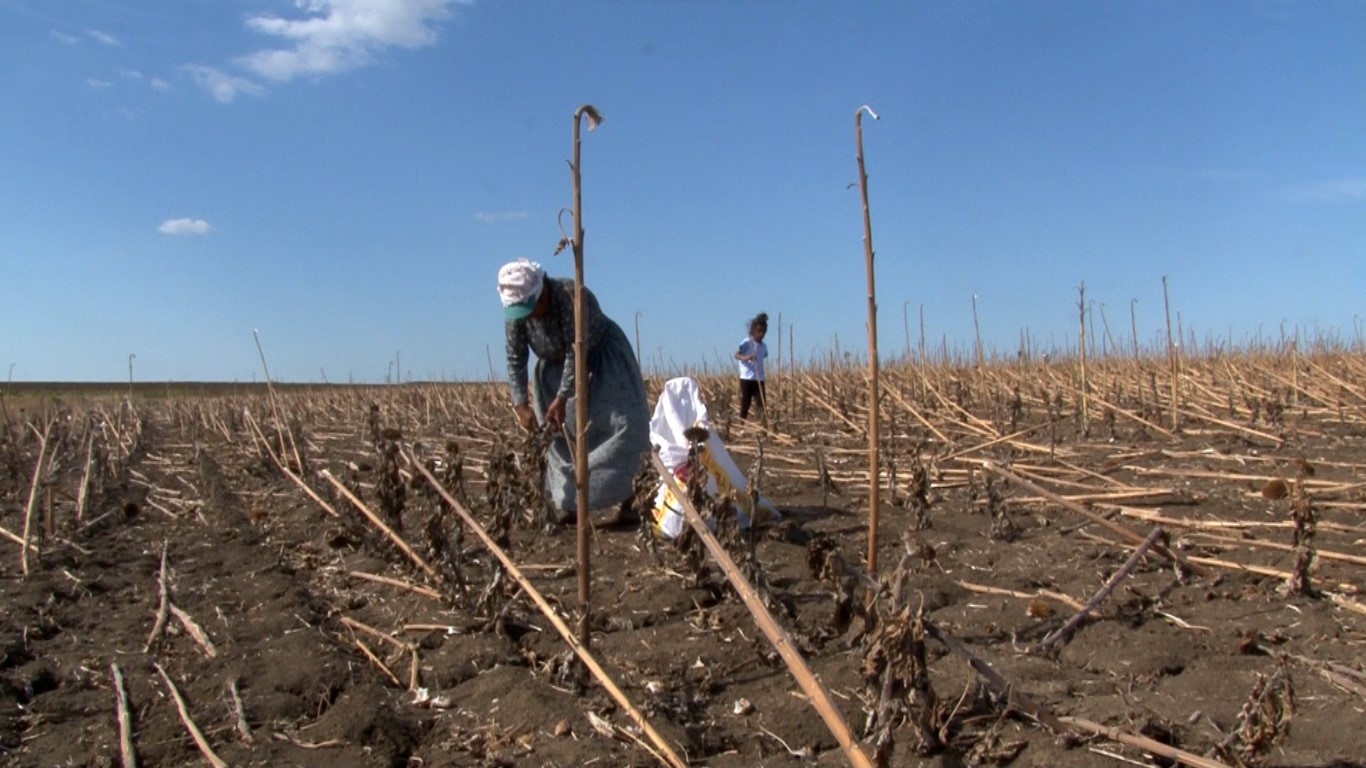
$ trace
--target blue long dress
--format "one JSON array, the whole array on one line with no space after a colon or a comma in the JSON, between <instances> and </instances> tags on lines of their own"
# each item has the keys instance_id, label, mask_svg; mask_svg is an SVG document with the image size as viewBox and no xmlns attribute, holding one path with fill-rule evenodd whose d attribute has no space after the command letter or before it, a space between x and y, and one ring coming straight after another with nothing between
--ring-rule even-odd
<instances>
[{"instance_id":1,"label":"blue long dress","mask_svg":"<svg viewBox=\"0 0 1366 768\"><path fill-rule=\"evenodd\" d=\"M589 468L589 510L616 506L632 495L634 478L649 447L650 414L641 371L629 341L618 324L603 314L594 293L583 290L589 384L588 464ZM549 404L557 396L566 400L566 427L571 438L575 433L575 387L573 279L546 277L544 287L550 305L543 317L506 321L505 330L509 382L514 405L530 402L542 424ZM578 511L572 445L560 436L551 442L547 458L546 491L555 507L566 514ZM535 375L528 388L529 352L536 353Z\"/></svg>"}]
</instances>

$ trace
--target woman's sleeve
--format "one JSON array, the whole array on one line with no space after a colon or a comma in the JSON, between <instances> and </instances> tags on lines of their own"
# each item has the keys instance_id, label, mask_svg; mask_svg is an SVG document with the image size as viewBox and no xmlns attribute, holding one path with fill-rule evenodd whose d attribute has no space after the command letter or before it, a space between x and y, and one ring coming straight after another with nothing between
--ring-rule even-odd
<instances>
[{"instance_id":1,"label":"woman's sleeve","mask_svg":"<svg viewBox=\"0 0 1366 768\"><path fill-rule=\"evenodd\" d=\"M510 320L505 322L505 332L508 378L513 406L529 403L528 369L529 351L529 342L524 322Z\"/></svg>"}]
</instances>

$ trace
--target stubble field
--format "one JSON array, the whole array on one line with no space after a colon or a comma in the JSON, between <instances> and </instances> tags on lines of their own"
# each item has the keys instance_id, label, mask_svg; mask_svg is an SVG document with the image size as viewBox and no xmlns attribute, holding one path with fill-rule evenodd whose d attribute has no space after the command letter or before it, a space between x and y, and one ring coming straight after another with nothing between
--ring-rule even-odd
<instances>
[{"instance_id":1,"label":"stubble field","mask_svg":"<svg viewBox=\"0 0 1366 768\"><path fill-rule=\"evenodd\" d=\"M419 469L425 467L511 558L518 573L573 630L580 626L575 529L547 527L536 514L534 451L517 430L501 384L412 384L388 387L168 387L12 386L6 389L0 463L0 764L19 766L306 766L566 766L577 765L836 766L852 759L718 566L694 541L681 548L628 524L602 524L591 533L590 655L674 754L660 750L581 662L516 577L501 566ZM1339 352L1299 355L1255 353L1180 361L1138 360L980 366L891 366L881 375L878 574L865 571L869 535L868 402L862 369L777 370L766 425L737 423L730 379L702 380L721 437L785 519L746 536L722 520L719 537L822 685L865 756L888 765L1120 766L1125 765L1366 766L1366 550L1366 357ZM1123 568L1081 622L1071 620Z\"/></svg>"}]
</instances>

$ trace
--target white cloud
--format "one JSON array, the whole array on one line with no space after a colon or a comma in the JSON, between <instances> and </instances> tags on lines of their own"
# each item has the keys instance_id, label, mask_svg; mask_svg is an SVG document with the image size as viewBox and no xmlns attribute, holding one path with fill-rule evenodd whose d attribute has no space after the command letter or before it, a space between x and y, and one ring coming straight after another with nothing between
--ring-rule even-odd
<instances>
[{"instance_id":1,"label":"white cloud","mask_svg":"<svg viewBox=\"0 0 1366 768\"><path fill-rule=\"evenodd\" d=\"M89 78L85 81L89 87L93 89L104 89L112 87L113 83L109 81L93 78Z\"/></svg>"},{"instance_id":2,"label":"white cloud","mask_svg":"<svg viewBox=\"0 0 1366 768\"><path fill-rule=\"evenodd\" d=\"M501 221L520 220L528 219L530 215L528 211L524 210L518 211L496 212L476 212L473 217L478 221L488 223Z\"/></svg>"},{"instance_id":3,"label":"white cloud","mask_svg":"<svg viewBox=\"0 0 1366 768\"><path fill-rule=\"evenodd\" d=\"M148 83L148 87L153 90L171 90L171 84L163 79L155 77L150 77L137 70L119 70L119 77L128 81Z\"/></svg>"},{"instance_id":4,"label":"white cloud","mask_svg":"<svg viewBox=\"0 0 1366 768\"><path fill-rule=\"evenodd\" d=\"M227 74L215 68L199 65L185 65L183 69L190 74L199 85L209 91L218 102L231 103L239 93L256 96L263 94L265 89L257 82Z\"/></svg>"},{"instance_id":5,"label":"white cloud","mask_svg":"<svg viewBox=\"0 0 1366 768\"><path fill-rule=\"evenodd\" d=\"M88 29L84 31L89 37L99 42L112 47L123 47L123 44L116 38L109 34L99 30L92 29Z\"/></svg>"},{"instance_id":6,"label":"white cloud","mask_svg":"<svg viewBox=\"0 0 1366 768\"><path fill-rule=\"evenodd\" d=\"M205 221L201 219L178 218L165 220L159 227L158 231L164 234L174 236L206 235L214 229Z\"/></svg>"},{"instance_id":7,"label":"white cloud","mask_svg":"<svg viewBox=\"0 0 1366 768\"><path fill-rule=\"evenodd\" d=\"M288 41L288 47L261 50L239 57L235 62L260 77L280 82L303 76L327 75L346 71L368 64L378 52L391 47L415 48L433 45L437 35L435 23L450 16L449 7L455 0L295 0L295 4L304 14L304 18L288 19L272 15L251 16L246 23L249 29Z\"/></svg>"},{"instance_id":8,"label":"white cloud","mask_svg":"<svg viewBox=\"0 0 1366 768\"><path fill-rule=\"evenodd\" d=\"M51 38L56 41L67 45L75 45L79 43L79 38L75 36L62 32L53 30L49 33Z\"/></svg>"},{"instance_id":9,"label":"white cloud","mask_svg":"<svg viewBox=\"0 0 1366 768\"><path fill-rule=\"evenodd\" d=\"M1287 189L1288 196L1293 200L1323 202L1349 202L1366 200L1366 176L1357 178L1347 178L1306 183L1293 186Z\"/></svg>"}]
</instances>

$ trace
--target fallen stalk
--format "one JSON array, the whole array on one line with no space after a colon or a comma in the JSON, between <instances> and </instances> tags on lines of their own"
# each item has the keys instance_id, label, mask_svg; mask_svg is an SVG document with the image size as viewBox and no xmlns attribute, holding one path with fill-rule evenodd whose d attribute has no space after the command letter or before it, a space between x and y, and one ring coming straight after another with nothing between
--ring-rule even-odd
<instances>
[{"instance_id":1,"label":"fallen stalk","mask_svg":"<svg viewBox=\"0 0 1366 768\"><path fill-rule=\"evenodd\" d=\"M276 466L279 469L327 513L334 517L340 517L336 511L297 475L286 466L271 448L248 409L244 409L244 415L247 421L265 448L268 455Z\"/></svg>"},{"instance_id":2,"label":"fallen stalk","mask_svg":"<svg viewBox=\"0 0 1366 768\"><path fill-rule=\"evenodd\" d=\"M525 576L511 559L474 518L461 502L446 490L429 470L404 450L405 457L457 514L468 529L477 536L487 549L502 565L509 575L526 593L587 668L622 709L626 716L645 734L658 752L651 752L660 762L675 768L687 768L687 762L681 758L616 685L545 598Z\"/></svg>"},{"instance_id":3,"label":"fallen stalk","mask_svg":"<svg viewBox=\"0 0 1366 768\"><path fill-rule=\"evenodd\" d=\"M1116 571L1085 605L1065 623L1046 636L1029 650L1036 652L1046 652L1054 646L1067 641L1071 635L1086 617L1097 609L1102 602L1110 595L1120 582L1127 578L1143 559L1147 553L1166 533L1158 525L1132 554L1120 569Z\"/></svg>"},{"instance_id":4,"label":"fallen stalk","mask_svg":"<svg viewBox=\"0 0 1366 768\"><path fill-rule=\"evenodd\" d=\"M159 602L153 626L144 647L144 653L149 652L152 646L163 632L169 616L169 592L166 575L166 568L168 543L164 543L162 551L158 581L159 593Z\"/></svg>"},{"instance_id":5,"label":"fallen stalk","mask_svg":"<svg viewBox=\"0 0 1366 768\"><path fill-rule=\"evenodd\" d=\"M965 659L972 668L1000 695L1005 697L1009 704L1049 728L1057 734L1062 734L1068 731L1065 725L1054 715L1000 675L990 664L975 655L959 640L927 619L924 623L926 632L954 652Z\"/></svg>"},{"instance_id":6,"label":"fallen stalk","mask_svg":"<svg viewBox=\"0 0 1366 768\"><path fill-rule=\"evenodd\" d=\"M1242 530L1255 528L1288 529L1294 526L1291 521L1254 521L1198 520L1165 516L1150 510L1114 504L1097 503L1097 507L1118 512L1123 516L1185 530ZM1350 526L1320 520L1316 526L1322 531L1333 531L1343 533L1360 533L1364 530L1358 526ZM1239 540L1251 542L1256 540Z\"/></svg>"},{"instance_id":7,"label":"fallen stalk","mask_svg":"<svg viewBox=\"0 0 1366 768\"><path fill-rule=\"evenodd\" d=\"M436 600L441 600L442 596L439 591L423 586L410 583L399 579L372 574L360 571L349 571L348 575L355 578L388 585Z\"/></svg>"},{"instance_id":8,"label":"fallen stalk","mask_svg":"<svg viewBox=\"0 0 1366 768\"><path fill-rule=\"evenodd\" d=\"M176 618L190 635L201 647L210 658L217 657L217 650L207 634L187 612L177 606L173 602L168 604L170 612Z\"/></svg>"},{"instance_id":9,"label":"fallen stalk","mask_svg":"<svg viewBox=\"0 0 1366 768\"><path fill-rule=\"evenodd\" d=\"M1072 502L989 461L983 461L981 465L989 471L1018 484L1054 503L1089 519L1134 544L1143 544L1144 538L1129 528L1111 521L1079 504ZM1157 544L1152 549L1184 569L1198 573L1197 569L1190 568L1189 559L1163 545Z\"/></svg>"},{"instance_id":10,"label":"fallen stalk","mask_svg":"<svg viewBox=\"0 0 1366 768\"><path fill-rule=\"evenodd\" d=\"M132 737L132 727L131 716L127 693L122 672L117 664L111 664L111 671L115 691L117 720L119 728L119 739L121 759L123 768L138 768L138 764L136 752Z\"/></svg>"},{"instance_id":11,"label":"fallen stalk","mask_svg":"<svg viewBox=\"0 0 1366 768\"><path fill-rule=\"evenodd\" d=\"M1278 447L1284 443L1284 439L1277 436L1251 429L1238 424L1220 419L1207 414L1198 413L1185 408L1174 408L1172 412L1194 419L1207 422L1233 431L1241 434L1248 438L1256 438L1270 442L1272 447Z\"/></svg>"},{"instance_id":12,"label":"fallen stalk","mask_svg":"<svg viewBox=\"0 0 1366 768\"><path fill-rule=\"evenodd\" d=\"M1282 654L1318 672L1329 682L1346 692L1356 695L1366 701L1366 674L1339 663L1320 660L1271 648L1258 644L1256 648L1270 658Z\"/></svg>"},{"instance_id":13,"label":"fallen stalk","mask_svg":"<svg viewBox=\"0 0 1366 768\"><path fill-rule=\"evenodd\" d=\"M412 562L416 565L436 583L441 583L442 579L437 571L415 552L403 539L386 524L343 484L338 480L327 470L322 470L321 475L331 483L378 529Z\"/></svg>"},{"instance_id":14,"label":"fallen stalk","mask_svg":"<svg viewBox=\"0 0 1366 768\"><path fill-rule=\"evenodd\" d=\"M1044 423L1022 429L1010 434L975 445L964 448L946 456L942 461L950 461L958 459L969 454L981 451L1003 443L1012 443L1018 438L1048 428L1050 424Z\"/></svg>"},{"instance_id":15,"label":"fallen stalk","mask_svg":"<svg viewBox=\"0 0 1366 768\"><path fill-rule=\"evenodd\" d=\"M1060 719L1062 723L1077 730L1103 737L1116 742L1141 749L1161 757L1176 761L1195 768L1231 768L1227 764L1206 758L1162 743L1149 738L1134 734L1115 728L1102 725L1080 717L1065 716Z\"/></svg>"},{"instance_id":16,"label":"fallen stalk","mask_svg":"<svg viewBox=\"0 0 1366 768\"><path fill-rule=\"evenodd\" d=\"M34 470L27 504L25 510L21 549L21 569L24 576L29 575L29 553L31 529L31 521L37 498L37 492L40 485L51 425L50 420L46 424L40 439L40 449Z\"/></svg>"},{"instance_id":17,"label":"fallen stalk","mask_svg":"<svg viewBox=\"0 0 1366 768\"><path fill-rule=\"evenodd\" d=\"M1227 570L1251 573L1284 581L1290 580L1293 575L1290 571L1200 556L1186 556L1186 561L1194 564ZM1335 591L1322 590L1323 594L1331 601L1340 606L1354 612L1366 615L1366 606L1347 596L1361 592L1359 586L1348 582L1340 582L1332 585ZM1096 540L1112 545L1116 543L1098 536L1096 536Z\"/></svg>"},{"instance_id":18,"label":"fallen stalk","mask_svg":"<svg viewBox=\"0 0 1366 768\"><path fill-rule=\"evenodd\" d=\"M38 548L36 544L27 541L22 537L3 527L0 527L0 536L11 540L15 543L37 552Z\"/></svg>"},{"instance_id":19,"label":"fallen stalk","mask_svg":"<svg viewBox=\"0 0 1366 768\"><path fill-rule=\"evenodd\" d=\"M215 753L200 730L196 725L190 715L185 701L168 674L160 664L154 664L155 668L159 672L176 704L182 722L193 739L202 755L215 768L227 768L227 764Z\"/></svg>"},{"instance_id":20,"label":"fallen stalk","mask_svg":"<svg viewBox=\"0 0 1366 768\"><path fill-rule=\"evenodd\" d=\"M229 679L228 687L233 703L233 707L236 718L236 727L244 743L253 743L253 735L247 719L244 705L235 679Z\"/></svg>"},{"instance_id":21,"label":"fallen stalk","mask_svg":"<svg viewBox=\"0 0 1366 768\"><path fill-rule=\"evenodd\" d=\"M81 480L78 489L76 505L73 518L77 521L82 520L87 500L93 461L94 430L90 428L86 446L86 456Z\"/></svg>"},{"instance_id":22,"label":"fallen stalk","mask_svg":"<svg viewBox=\"0 0 1366 768\"><path fill-rule=\"evenodd\" d=\"M376 656L363 641L358 638L353 641L367 659L375 666L393 683L395 687L402 688L402 684L396 676L383 661Z\"/></svg>"},{"instance_id":23,"label":"fallen stalk","mask_svg":"<svg viewBox=\"0 0 1366 768\"><path fill-rule=\"evenodd\" d=\"M762 630L784 661L854 766L872 768L872 762L855 740L849 727L831 699L829 693L811 671L787 632L777 622L765 606L762 599L744 577L688 499L688 495L678 484L656 453L651 455L653 465L683 509L685 517L712 556L721 567Z\"/></svg>"},{"instance_id":24,"label":"fallen stalk","mask_svg":"<svg viewBox=\"0 0 1366 768\"><path fill-rule=\"evenodd\" d=\"M1294 547L1288 544L1254 539L1245 539L1200 532L1187 533L1187 537L1216 542L1233 546L1244 546L1254 548L1271 549L1279 551L1294 552ZM1322 560L1335 560L1360 565L1366 565L1366 557L1315 548L1315 555Z\"/></svg>"},{"instance_id":25,"label":"fallen stalk","mask_svg":"<svg viewBox=\"0 0 1366 768\"><path fill-rule=\"evenodd\" d=\"M956 582L960 586L969 591L980 594L991 594L1002 595L1030 600L1043 598L1050 599L1060 602L1077 611L1083 610L1084 605L1080 602L1065 594L1049 590L1040 590L1036 592L1025 592L996 587L981 585L961 580Z\"/></svg>"},{"instance_id":26,"label":"fallen stalk","mask_svg":"<svg viewBox=\"0 0 1366 768\"><path fill-rule=\"evenodd\" d=\"M383 642L389 643L403 650L407 650L411 648L411 644L393 637L384 633L377 629L352 618L343 616L339 619L343 625L359 631Z\"/></svg>"}]
</instances>

